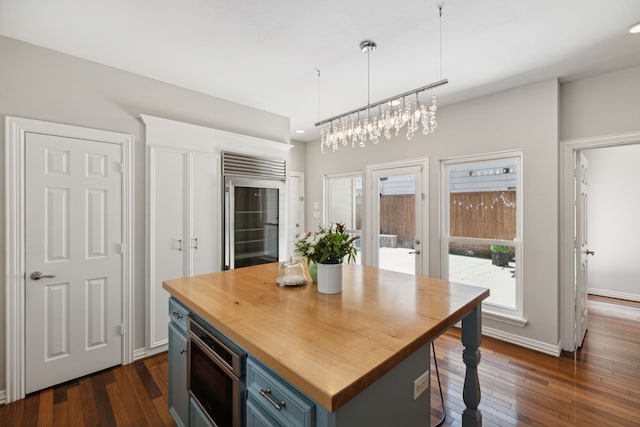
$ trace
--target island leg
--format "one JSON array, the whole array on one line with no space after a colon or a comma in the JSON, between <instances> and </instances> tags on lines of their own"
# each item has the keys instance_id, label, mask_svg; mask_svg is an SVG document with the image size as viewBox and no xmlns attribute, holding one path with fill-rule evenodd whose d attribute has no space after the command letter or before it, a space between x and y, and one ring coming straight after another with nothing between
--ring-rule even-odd
<instances>
[{"instance_id":1,"label":"island leg","mask_svg":"<svg viewBox=\"0 0 640 427\"><path fill-rule=\"evenodd\" d=\"M481 398L481 393L477 367L478 367L481 357L480 353L481 335L481 306L479 305L474 308L472 312L462 319L462 343L464 347L463 354L463 360L466 366L466 370L463 393L463 397L466 407L462 414L462 426L482 426L482 413L478 408Z\"/></svg>"}]
</instances>

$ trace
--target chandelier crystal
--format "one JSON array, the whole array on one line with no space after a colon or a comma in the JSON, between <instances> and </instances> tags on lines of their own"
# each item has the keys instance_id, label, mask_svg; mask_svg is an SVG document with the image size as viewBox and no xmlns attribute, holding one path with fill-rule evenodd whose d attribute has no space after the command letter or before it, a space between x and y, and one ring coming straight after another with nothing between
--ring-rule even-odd
<instances>
[{"instance_id":1,"label":"chandelier crystal","mask_svg":"<svg viewBox=\"0 0 640 427\"><path fill-rule=\"evenodd\" d=\"M335 152L340 146L365 147L368 143L377 144L383 135L388 141L393 135L398 136L402 130L410 141L419 130L424 136L433 133L437 127L437 101L435 93L425 102L420 100L420 93L430 90L448 83L448 79L442 79L436 82L373 103L369 101L370 89L370 55L377 47L376 43L366 39L359 45L362 52L367 54L367 105L333 117L317 122L314 126L324 126L320 131L321 152L330 149ZM442 16L442 6L439 7L440 23ZM441 45L441 24L440 26L440 47ZM442 62L440 49L440 69Z\"/></svg>"}]
</instances>

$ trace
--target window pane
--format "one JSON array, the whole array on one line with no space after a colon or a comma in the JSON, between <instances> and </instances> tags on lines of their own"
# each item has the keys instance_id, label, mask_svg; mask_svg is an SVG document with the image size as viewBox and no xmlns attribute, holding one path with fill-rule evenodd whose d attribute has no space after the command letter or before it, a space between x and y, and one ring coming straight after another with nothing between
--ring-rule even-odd
<instances>
[{"instance_id":1,"label":"window pane","mask_svg":"<svg viewBox=\"0 0 640 427\"><path fill-rule=\"evenodd\" d=\"M516 270L515 247L509 246L454 242L450 242L448 259L449 269L449 281L478 286L490 289L490 297L484 302L515 309L516 293Z\"/></svg>"},{"instance_id":2,"label":"window pane","mask_svg":"<svg viewBox=\"0 0 640 427\"><path fill-rule=\"evenodd\" d=\"M450 202L450 236L489 239L512 240L516 239L516 209L517 165L515 158L486 162L467 163L449 166Z\"/></svg>"}]
</instances>

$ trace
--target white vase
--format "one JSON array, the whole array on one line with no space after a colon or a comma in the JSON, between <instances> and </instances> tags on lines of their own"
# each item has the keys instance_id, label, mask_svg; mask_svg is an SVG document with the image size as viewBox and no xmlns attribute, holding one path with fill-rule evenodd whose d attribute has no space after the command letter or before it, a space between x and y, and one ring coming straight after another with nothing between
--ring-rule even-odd
<instances>
[{"instance_id":1,"label":"white vase","mask_svg":"<svg viewBox=\"0 0 640 427\"><path fill-rule=\"evenodd\" d=\"M342 292L342 264L325 264L319 263L317 269L317 288L319 293L328 294L336 294Z\"/></svg>"}]
</instances>

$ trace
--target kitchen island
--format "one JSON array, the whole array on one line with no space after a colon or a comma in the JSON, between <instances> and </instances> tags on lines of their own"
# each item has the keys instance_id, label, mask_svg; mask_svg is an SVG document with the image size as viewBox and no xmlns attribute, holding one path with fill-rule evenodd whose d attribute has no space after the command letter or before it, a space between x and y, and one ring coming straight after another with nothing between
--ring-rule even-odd
<instances>
[{"instance_id":1,"label":"kitchen island","mask_svg":"<svg viewBox=\"0 0 640 427\"><path fill-rule=\"evenodd\" d=\"M423 380L429 377L429 346L431 341L462 319L463 358L466 368L463 396L466 407L462 415L463 425L482 425L482 417L478 407L480 396L477 368L480 358L481 326L481 303L490 293L486 289L356 265L343 265L343 292L335 295L318 294L315 283L299 287L279 287L276 283L280 264L275 263L167 281L162 284L171 296L247 352L252 360L286 382L315 405L312 426L362 425L429 425L430 409L429 388Z\"/></svg>"}]
</instances>

